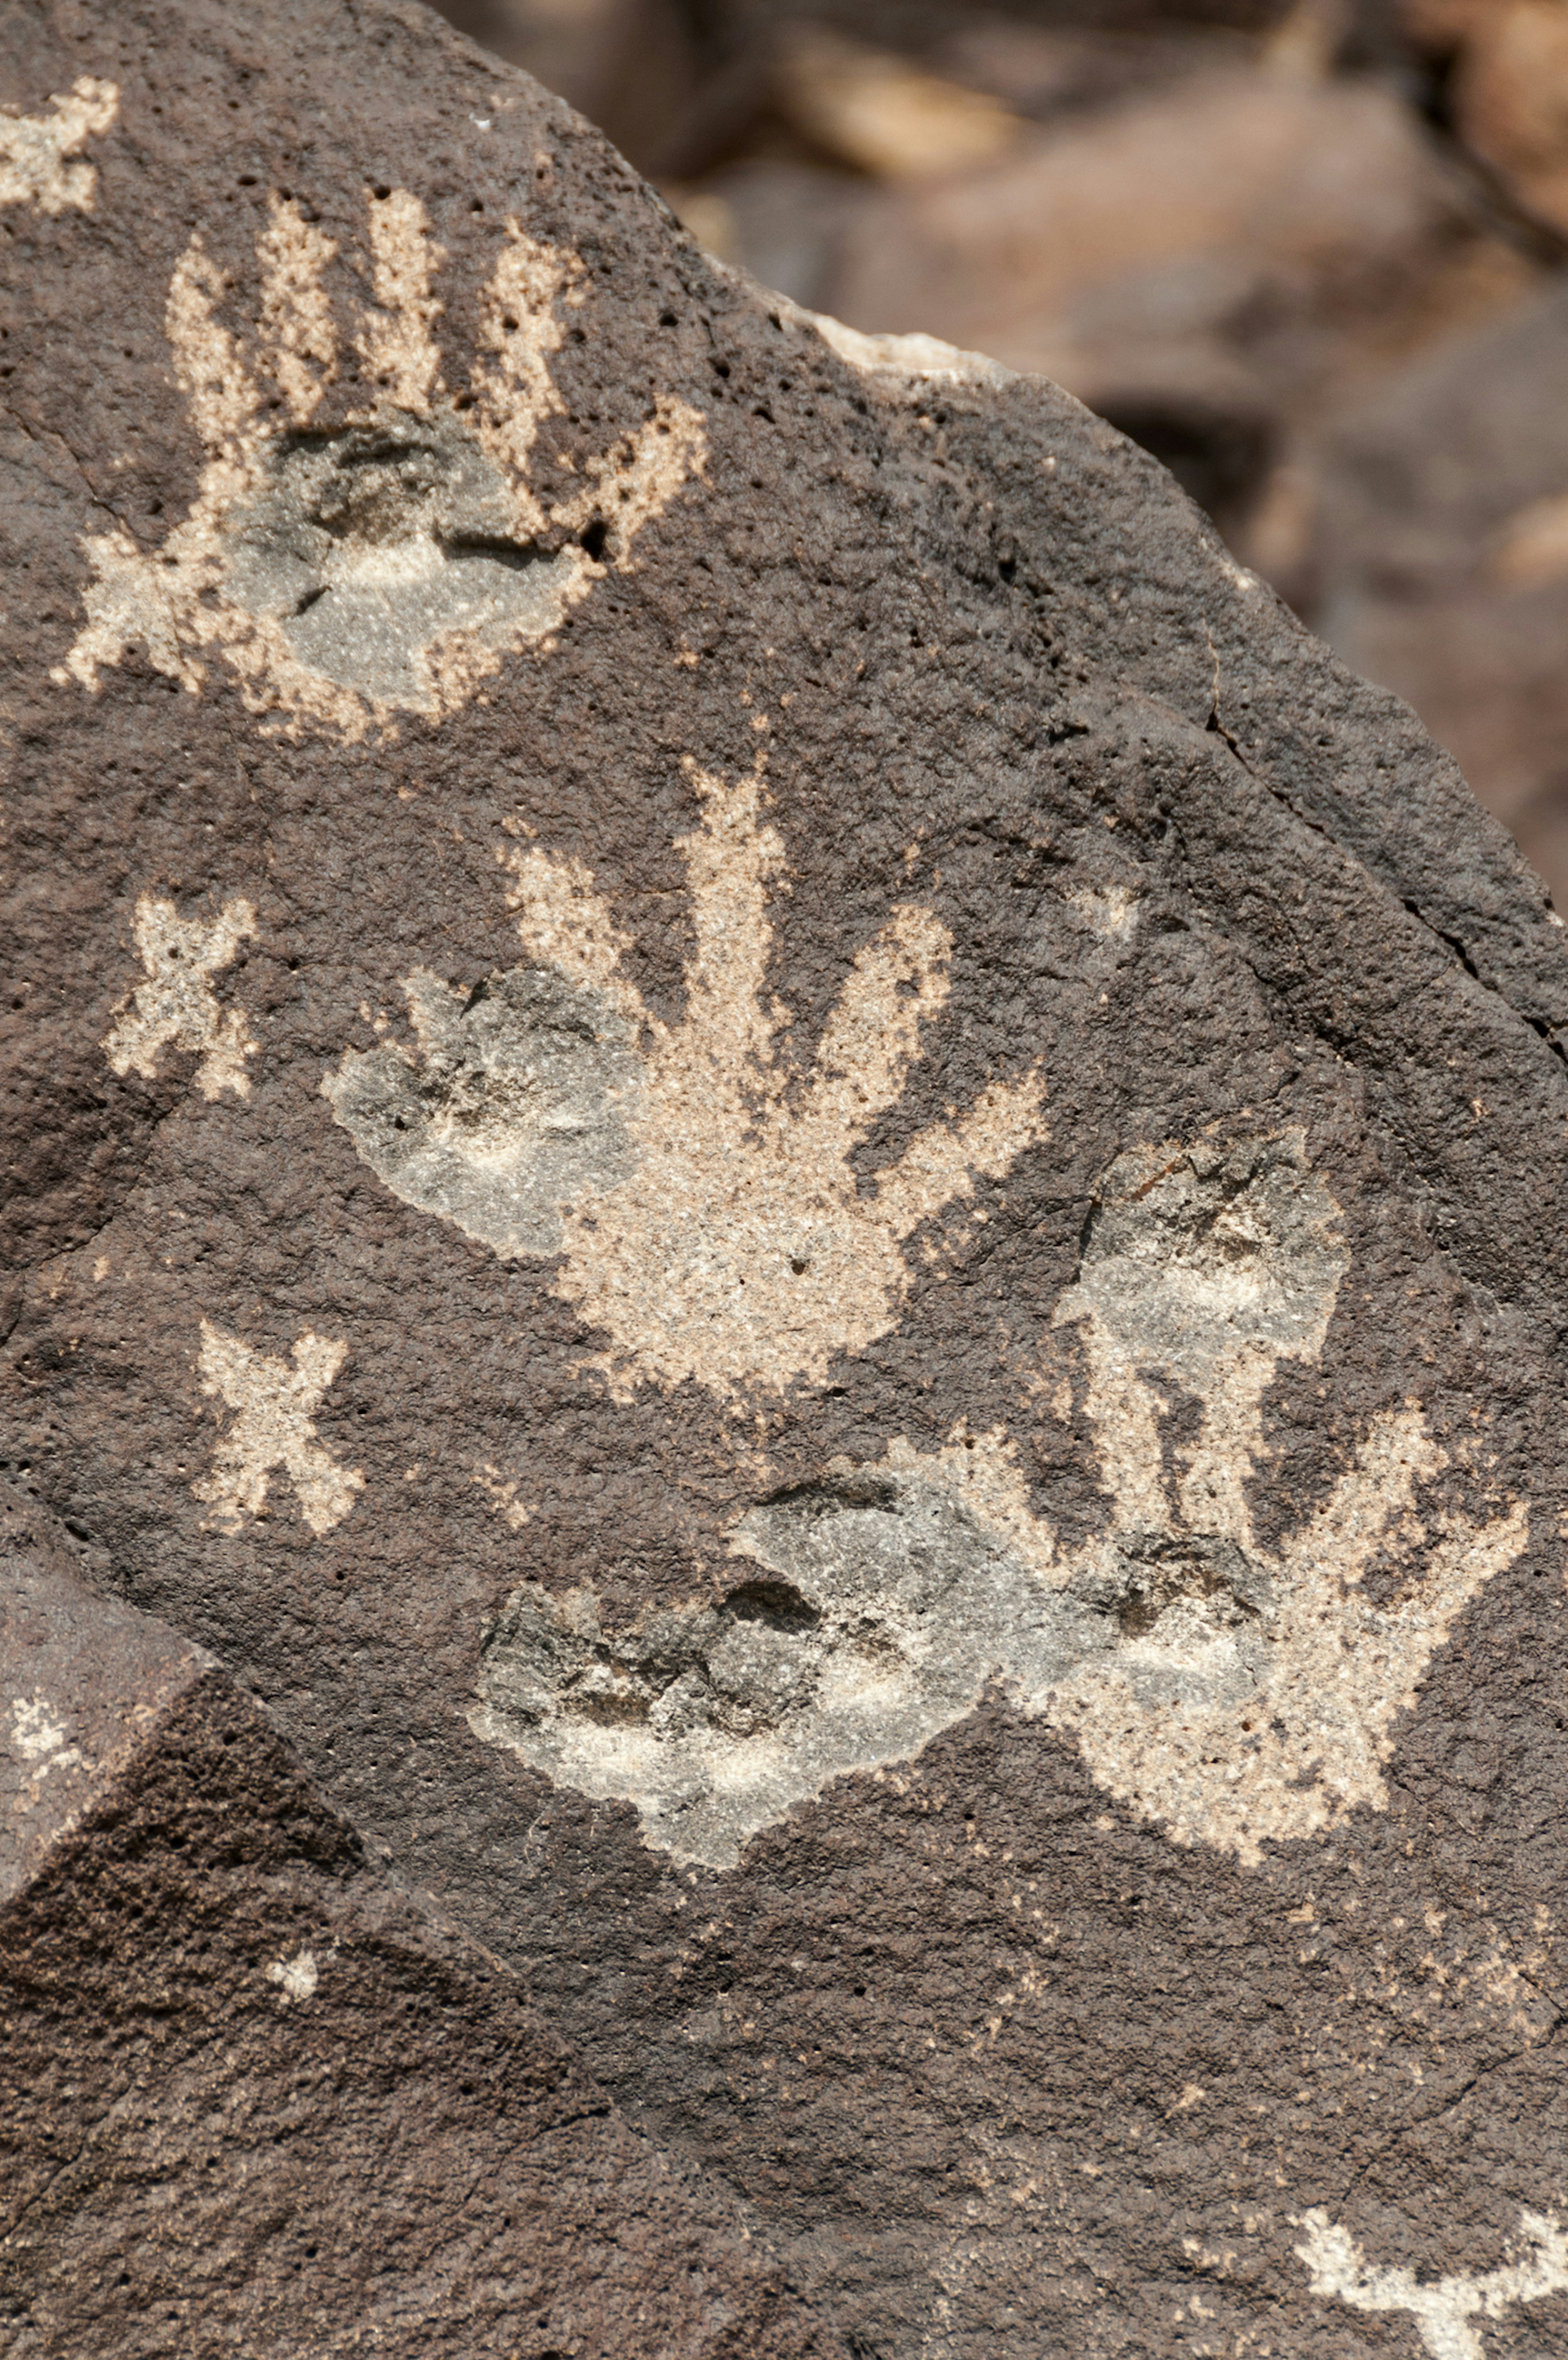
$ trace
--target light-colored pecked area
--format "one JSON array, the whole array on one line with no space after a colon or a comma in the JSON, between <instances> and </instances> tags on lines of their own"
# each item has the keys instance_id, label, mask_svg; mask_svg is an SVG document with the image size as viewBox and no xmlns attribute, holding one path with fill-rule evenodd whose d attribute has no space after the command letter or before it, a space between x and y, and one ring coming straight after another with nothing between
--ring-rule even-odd
<instances>
[{"instance_id":1,"label":"light-colored pecked area","mask_svg":"<svg viewBox=\"0 0 1568 2360\"><path fill-rule=\"evenodd\" d=\"M540 425L562 408L547 366L566 333L565 313L587 300L579 258L542 245L509 218L485 291L461 413L436 330L446 306L435 289L443 257L418 198L396 188L367 198L367 234L375 300L349 325L333 307L325 276L339 249L294 202L274 195L257 251L262 295L251 334L227 325L232 286L196 233L172 273L166 311L167 337L204 458L197 499L158 550L145 552L121 525L83 541L93 574L83 593L86 621L53 679L90 690L135 647L190 693L201 693L215 656L236 676L246 704L291 735L315 730L351 742L392 727L400 711L445 717L469 701L510 654L549 637L609 569L630 567L635 539L704 464L705 428L690 405L661 397L644 426L580 462L581 487L546 512L530 481ZM356 352L374 397L325 435L316 415L347 351ZM583 538L597 524L596 555Z\"/></svg>"},{"instance_id":2,"label":"light-colored pecked area","mask_svg":"<svg viewBox=\"0 0 1568 2360\"><path fill-rule=\"evenodd\" d=\"M523 1583L486 1633L473 1729L571 1788L635 1803L646 1842L716 1867L733 1867L750 1839L846 1773L911 1759L998 1681L1025 1712L1073 1737L1096 1783L1179 1844L1207 1843L1256 1867L1266 1843L1306 1837L1359 1808L1383 1808L1393 1729L1462 1609L1527 1546L1529 1515L1519 1502L1486 1502L1470 1515L1421 1517L1419 1494L1448 1464L1413 1407L1377 1417L1323 1504L1272 1554L1255 1539L1248 1491L1264 1448L1263 1397L1281 1359L1318 1361L1346 1259L1336 1207L1295 1130L1277 1136L1131 1150L1109 1173L1079 1274L1055 1316L1084 1330L1088 1410L1110 1512L1102 1535L1069 1553L1033 1509L1006 1437L959 1435L937 1455L897 1443L873 1466L834 1461L819 1482L751 1510L731 1538L746 1569L720 1597L607 1633L589 1587L558 1598ZM1202 1404L1197 1438L1179 1453L1167 1450L1159 1377ZM1398 1602L1374 1605L1362 1582L1383 1550L1403 1568Z\"/></svg>"}]
</instances>

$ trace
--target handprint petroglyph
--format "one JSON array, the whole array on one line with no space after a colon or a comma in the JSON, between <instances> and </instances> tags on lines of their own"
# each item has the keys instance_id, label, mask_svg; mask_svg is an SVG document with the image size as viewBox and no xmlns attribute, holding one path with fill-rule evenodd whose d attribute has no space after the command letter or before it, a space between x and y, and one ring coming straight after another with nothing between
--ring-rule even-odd
<instances>
[{"instance_id":1,"label":"handprint petroglyph","mask_svg":"<svg viewBox=\"0 0 1568 2360\"><path fill-rule=\"evenodd\" d=\"M1115 1625L1115 1645L1083 1661L1034 1707L1076 1737L1091 1774L1114 1796L1181 1842L1206 1841L1255 1865L1263 1841L1307 1836L1360 1805L1384 1808L1391 1732L1461 1610L1526 1546L1529 1514L1517 1502L1501 1516L1417 1518L1416 1492L1449 1465L1416 1406L1379 1415L1320 1512L1271 1555L1255 1542L1247 1491L1262 1446L1262 1399L1280 1359L1318 1361L1346 1259L1332 1198L1307 1164L1300 1132L1272 1139L1134 1150L1108 1174L1078 1281L1057 1307L1058 1322L1082 1324L1090 1379L1088 1405L1112 1506L1110 1530L1054 1578ZM1202 1424L1170 1480L1159 1428L1158 1374L1198 1398ZM1381 1550L1403 1563L1406 1585L1397 1603L1374 1606L1361 1584Z\"/></svg>"},{"instance_id":2,"label":"handprint petroglyph","mask_svg":"<svg viewBox=\"0 0 1568 2360\"><path fill-rule=\"evenodd\" d=\"M164 1050L170 1046L202 1053L194 1078L203 1097L214 1101L226 1089L247 1098L251 1086L245 1064L259 1048L242 1011L221 1009L212 988L212 978L233 963L241 942L257 932L255 911L246 899L228 901L212 923L181 920L175 903L144 894L135 907L134 935L146 975L103 1043L111 1069L122 1077L133 1070L149 1079L157 1074Z\"/></svg>"},{"instance_id":3,"label":"handprint petroglyph","mask_svg":"<svg viewBox=\"0 0 1568 2360\"><path fill-rule=\"evenodd\" d=\"M731 1545L742 1563L731 1586L710 1603L644 1615L632 1628L606 1633L588 1588L554 1597L532 1582L520 1585L484 1635L474 1731L565 1786L596 1798L632 1801L647 1844L719 1869L734 1866L750 1839L842 1775L915 1756L939 1732L972 1711L994 1670L1026 1664L1036 1678L1065 1672L1081 1651L1103 1644L1097 1614L1053 1593L979 1508L1024 1491L998 1437L980 1446L987 1469L975 1494L972 1453L962 1446L927 1459L895 1444L885 1462L861 1469L836 1459L818 1480L759 1507L741 1521Z\"/></svg>"},{"instance_id":4,"label":"handprint petroglyph","mask_svg":"<svg viewBox=\"0 0 1568 2360\"><path fill-rule=\"evenodd\" d=\"M1111 1508L1103 1533L1069 1552L1033 1508L1014 1448L1003 1434L959 1434L935 1454L895 1439L873 1466L832 1462L819 1480L751 1511L731 1544L753 1567L729 1597L606 1635L588 1590L560 1600L524 1583L485 1636L474 1729L570 1787L635 1802L647 1842L724 1868L753 1835L845 1772L912 1757L999 1680L1025 1713L1073 1736L1095 1781L1179 1843L1204 1842L1255 1866L1265 1841L1307 1837L1358 1807L1383 1808L1393 1728L1463 1607L1526 1546L1527 1513L1417 1517L1418 1491L1448 1467L1414 1406L1377 1416L1322 1507L1274 1553L1257 1544L1247 1493L1263 1445L1263 1395L1281 1358L1318 1360L1346 1261L1337 1208L1293 1131L1279 1138L1133 1151L1109 1173L1078 1277L1055 1315L1085 1329L1089 1410ZM1197 1437L1168 1470L1157 1375L1194 1395L1202 1412ZM1405 1569L1398 1602L1374 1606L1361 1585L1380 1551Z\"/></svg>"},{"instance_id":5,"label":"handprint petroglyph","mask_svg":"<svg viewBox=\"0 0 1568 2360\"><path fill-rule=\"evenodd\" d=\"M1522 2211L1519 2224L1526 2255L1484 2274L1453 2274L1422 2282L1410 2268L1369 2266L1359 2245L1320 2208L1316 2207L1299 2219L1307 2237L1294 2251L1310 2271L1312 2293L1321 2298L1337 2298L1361 2312L1408 2314L1431 2360L1486 2360L1477 2320L1499 2321L1507 2311L1568 2290L1568 2234L1555 2217Z\"/></svg>"},{"instance_id":6,"label":"handprint petroglyph","mask_svg":"<svg viewBox=\"0 0 1568 2360\"><path fill-rule=\"evenodd\" d=\"M532 967L494 978L467 1001L422 972L405 982L421 1052L348 1052L322 1086L362 1155L404 1201L441 1215L505 1255L560 1253L554 1288L610 1338L612 1383L696 1382L719 1395L825 1382L835 1355L856 1352L895 1323L911 1280L902 1248L919 1222L973 1189L975 1173L1001 1176L1040 1131L1041 1076L991 1084L966 1113L927 1129L879 1175L862 1180L851 1159L880 1115L898 1102L927 1026L946 1003L951 937L929 910L905 904L855 957L807 1073L777 1053L786 1012L764 995L773 934L766 887L784 861L781 839L761 818L762 767L731 785L688 764L702 824L678 842L689 873L695 944L682 1022L670 1026L647 1011L620 968L622 936L586 869L532 848L511 855L512 899Z\"/></svg>"},{"instance_id":7,"label":"handprint petroglyph","mask_svg":"<svg viewBox=\"0 0 1568 2360\"><path fill-rule=\"evenodd\" d=\"M402 981L418 1054L389 1045L362 1055L349 1051L322 1087L367 1162L403 1201L447 1219L507 1257L549 1256L563 1248L563 1207L617 1181L630 1166L626 1105L641 1089L635 1027L600 993L543 967L494 975L473 994L458 992L428 970L416 969Z\"/></svg>"},{"instance_id":8,"label":"handprint petroglyph","mask_svg":"<svg viewBox=\"0 0 1568 2360\"><path fill-rule=\"evenodd\" d=\"M442 256L418 199L397 189L367 201L371 295L345 342L325 279L338 248L296 203L275 199L257 251L262 292L251 333L240 336L223 320L232 286L195 235L174 271L166 311L177 373L205 455L195 505L157 551L143 551L122 526L83 541L94 573L83 596L88 620L54 679L97 688L100 672L139 645L159 671L197 692L214 653L231 665L249 709L355 739L405 711L440 719L465 704L513 650L546 639L610 567L629 567L635 538L705 462L704 426L688 405L661 395L648 421L617 446L579 463L579 490L546 512L529 478L542 423L564 408L547 365L566 333L563 312L584 300L584 272L574 255L536 242L511 218L482 300L478 353L461 395L449 391L435 328L444 307L434 290ZM318 415L350 341L371 396L327 431Z\"/></svg>"}]
</instances>

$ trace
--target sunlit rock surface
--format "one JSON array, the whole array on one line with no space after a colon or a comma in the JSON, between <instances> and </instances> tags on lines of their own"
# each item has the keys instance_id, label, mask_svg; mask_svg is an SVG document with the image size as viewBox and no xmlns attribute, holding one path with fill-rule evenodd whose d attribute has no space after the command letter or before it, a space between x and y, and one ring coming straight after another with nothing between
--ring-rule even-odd
<instances>
[{"instance_id":1,"label":"sunlit rock surface","mask_svg":"<svg viewBox=\"0 0 1568 2360\"><path fill-rule=\"evenodd\" d=\"M40 5L5 16L5 703L6 1268L0 1419L9 1474L74 1559L82 1640L113 1663L131 1611L167 1628L171 1700L108 1755L7 1625L6 1791L49 1808L109 1764L69 1829L22 1861L2 1959L39 2095L11 2109L4 2335L24 2355L197 2351L685 2351L1037 2360L1040 2354L1552 2352L1564 2335L1558 1823L1564 1776L1561 1424L1568 967L1542 890L1406 712L1335 666L1146 457L1052 387L933 343L856 336L725 273L580 121L416 9L291 0L239 31L228 7ZM232 1795L204 1735L177 1774L218 1814L115 1883L190 1681L291 1767ZM386 2085L361 2111L341 1979L360 1939L363 1878L463 1950L451 2013L418 1929L352 2001ZM575 2078L560 2112L516 2096L548 2049ZM232 2055L257 2136L207 2125ZM569 2171L521 2154L592 2121ZM404 2041L400 1976L435 2011Z\"/></svg>"}]
</instances>

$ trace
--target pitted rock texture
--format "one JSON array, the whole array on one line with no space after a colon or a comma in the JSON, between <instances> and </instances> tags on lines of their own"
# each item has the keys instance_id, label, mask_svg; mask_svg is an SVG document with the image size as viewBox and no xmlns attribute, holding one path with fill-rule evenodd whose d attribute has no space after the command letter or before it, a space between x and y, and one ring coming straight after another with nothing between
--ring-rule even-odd
<instances>
[{"instance_id":1,"label":"pitted rock texture","mask_svg":"<svg viewBox=\"0 0 1568 2360\"><path fill-rule=\"evenodd\" d=\"M970 1713L994 1672L1032 1698L1080 1656L1112 1644L1102 1618L1075 1596L1057 1597L941 1488L902 1477L835 1470L824 1482L754 1512L740 1524L737 1544L762 1568L710 1607L652 1613L623 1633L603 1631L591 1592L573 1591L558 1602L532 1583L515 1592L486 1637L475 1732L582 1794L636 1801L646 1841L685 1861L733 1869L751 1837L846 1773L917 1757L932 1736Z\"/></svg>"},{"instance_id":2,"label":"pitted rock texture","mask_svg":"<svg viewBox=\"0 0 1568 2360\"><path fill-rule=\"evenodd\" d=\"M148 1618L83 1588L64 1535L26 1493L0 1484L0 1685L42 1681L58 1744L39 1773L38 1718L10 1730L0 1765L0 2334L6 2355L318 2354L367 2348L406 2355L651 2351L709 2360L762 2350L839 2355L841 2339L818 2335L727 2198L630 2130L527 2005L517 1978L393 1882L310 1782L259 1710L204 1655ZM76 1805L65 1817L26 1791L27 1771Z\"/></svg>"},{"instance_id":3,"label":"pitted rock texture","mask_svg":"<svg viewBox=\"0 0 1568 2360\"><path fill-rule=\"evenodd\" d=\"M228 580L236 603L255 617L276 619L299 662L326 678L394 705L418 703L421 690L413 658L445 632L466 628L490 645L514 627L541 633L559 617L550 595L551 562L535 574L542 553L510 541L505 488L499 471L459 420L441 421L433 432L421 420L392 415L320 441L303 436L274 445L254 504L236 517Z\"/></svg>"},{"instance_id":4,"label":"pitted rock texture","mask_svg":"<svg viewBox=\"0 0 1568 2360\"><path fill-rule=\"evenodd\" d=\"M1563 2344L1565 1673L1563 1491L1568 964L1546 896L1408 713L1343 672L1226 552L1160 470L1054 388L931 344L846 335L719 269L585 126L411 6L287 0L244 27L215 0L13 0L0 17L0 103L80 142L4 189L5 878L5 1456L70 1526L91 1589L158 1615L254 1695L340 1814L501 1961L637 2128L730 2191L806 2305L863 2360L1419 2353L1429 2330L1531 2360ZM310 1941L257 1953L268 2007L319 2006L331 1979ZM28 1687L20 1742L63 1755ZM454 2229L447 2282L481 2275Z\"/></svg>"}]
</instances>

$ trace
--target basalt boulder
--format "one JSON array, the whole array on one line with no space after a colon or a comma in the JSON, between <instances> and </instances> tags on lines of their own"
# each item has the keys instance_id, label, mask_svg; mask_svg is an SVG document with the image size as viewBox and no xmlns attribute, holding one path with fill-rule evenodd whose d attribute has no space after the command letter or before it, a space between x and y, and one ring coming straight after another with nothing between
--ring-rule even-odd
<instances>
[{"instance_id":1,"label":"basalt boulder","mask_svg":"<svg viewBox=\"0 0 1568 2360\"><path fill-rule=\"evenodd\" d=\"M24 1489L0 1486L0 1648L7 1742L0 1759L0 2338L13 2355L315 2354L362 2349L414 2355L649 2350L705 2359L761 2350L838 2353L786 2294L784 2270L751 2236L732 2199L634 2133L530 2007L521 1978L408 1893L332 1808L266 1720L211 1656L122 1601L97 1596L82 1582L70 1540Z\"/></svg>"},{"instance_id":2,"label":"basalt boulder","mask_svg":"<svg viewBox=\"0 0 1568 2360\"><path fill-rule=\"evenodd\" d=\"M0 1409L11 1469L69 1528L82 1583L209 1652L387 1872L501 1961L623 2124L735 2206L796 2305L861 2355L1549 2354L1567 2329L1563 1484L1568 961L1545 891L1409 713L1316 645L1154 463L1053 387L931 342L856 337L723 270L580 120L416 8L291 0L249 17L203 0L36 1L4 15L5 413L5 1137L13 1257Z\"/></svg>"}]
</instances>

